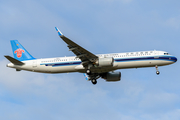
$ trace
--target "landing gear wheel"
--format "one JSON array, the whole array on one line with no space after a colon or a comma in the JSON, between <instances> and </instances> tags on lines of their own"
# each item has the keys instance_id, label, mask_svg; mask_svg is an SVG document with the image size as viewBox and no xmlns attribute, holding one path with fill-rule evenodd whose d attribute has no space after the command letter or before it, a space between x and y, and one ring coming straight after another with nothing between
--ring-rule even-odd
<instances>
[{"instance_id":1,"label":"landing gear wheel","mask_svg":"<svg viewBox=\"0 0 180 120\"><path fill-rule=\"evenodd\" d=\"M158 66L157 65L155 66L156 70L156 74L159 75L160 73L158 69Z\"/></svg>"},{"instance_id":2,"label":"landing gear wheel","mask_svg":"<svg viewBox=\"0 0 180 120\"><path fill-rule=\"evenodd\" d=\"M159 75L161 73L158 71L156 71L156 74Z\"/></svg>"},{"instance_id":3,"label":"landing gear wheel","mask_svg":"<svg viewBox=\"0 0 180 120\"><path fill-rule=\"evenodd\" d=\"M89 76L91 73L92 72L88 69L87 68L86 72Z\"/></svg>"},{"instance_id":4,"label":"landing gear wheel","mask_svg":"<svg viewBox=\"0 0 180 120\"><path fill-rule=\"evenodd\" d=\"M93 79L92 81L91 79L92 84L95 84L93 85L97 84L97 80Z\"/></svg>"}]
</instances>

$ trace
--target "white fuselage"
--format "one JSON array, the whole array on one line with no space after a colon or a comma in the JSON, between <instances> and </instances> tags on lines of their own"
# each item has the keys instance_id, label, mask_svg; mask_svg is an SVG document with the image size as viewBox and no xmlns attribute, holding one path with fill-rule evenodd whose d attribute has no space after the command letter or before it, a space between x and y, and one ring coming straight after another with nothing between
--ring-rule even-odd
<instances>
[{"instance_id":1,"label":"white fuselage","mask_svg":"<svg viewBox=\"0 0 180 120\"><path fill-rule=\"evenodd\" d=\"M114 63L112 67L96 67L92 68L92 71L98 73L108 72L111 71L119 69L133 68L148 67L160 66L167 65L171 64L177 61L177 58L173 56L168 54L167 52L161 51L147 51L143 52L135 52L123 53L105 54L97 55L99 58L112 57L114 58ZM52 58L42 59L38 59L23 61L21 62L25 63L25 64L21 66L19 65L15 65L11 63L10 63L6 66L20 70L24 70L36 72L47 73L61 73L76 72L80 72L84 73L86 72L85 69L81 63L81 60L77 58L75 56L73 57L64 57Z\"/></svg>"}]
</instances>

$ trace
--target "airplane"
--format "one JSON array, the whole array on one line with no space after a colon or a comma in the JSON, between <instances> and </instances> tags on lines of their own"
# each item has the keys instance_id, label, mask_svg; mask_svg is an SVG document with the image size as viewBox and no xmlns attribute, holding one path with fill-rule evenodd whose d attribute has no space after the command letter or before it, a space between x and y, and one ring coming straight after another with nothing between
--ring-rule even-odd
<instances>
[{"instance_id":1,"label":"airplane","mask_svg":"<svg viewBox=\"0 0 180 120\"><path fill-rule=\"evenodd\" d=\"M24 70L28 71L44 73L65 73L76 72L83 73L85 77L86 80L91 81L94 86L97 82L97 79L102 78L106 80L107 82L111 82L120 81L121 79L121 72L114 71L120 69L136 68L151 67L155 67L156 69L156 74L159 75L160 73L158 69L159 66L163 66L175 63L177 60L176 56L171 55L167 52L163 51L155 51L157 50L149 51L132 52L122 53L100 54L96 55L87 50L63 35L61 31L56 27L55 28L60 38L66 43L69 50L73 52L76 56L64 57L51 58L39 59L34 58L17 40L10 40L13 52L14 58L10 56L6 55L5 57L12 63L7 64L7 67L14 68L18 71Z\"/></svg>"}]
</instances>

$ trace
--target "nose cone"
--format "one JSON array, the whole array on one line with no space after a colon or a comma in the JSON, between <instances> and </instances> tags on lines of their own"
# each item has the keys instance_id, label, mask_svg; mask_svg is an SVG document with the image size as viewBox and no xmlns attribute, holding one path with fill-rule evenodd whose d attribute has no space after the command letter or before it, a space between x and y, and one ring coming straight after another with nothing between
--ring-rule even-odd
<instances>
[{"instance_id":1,"label":"nose cone","mask_svg":"<svg viewBox=\"0 0 180 120\"><path fill-rule=\"evenodd\" d=\"M177 58L175 56L175 62L177 62Z\"/></svg>"},{"instance_id":2,"label":"nose cone","mask_svg":"<svg viewBox=\"0 0 180 120\"><path fill-rule=\"evenodd\" d=\"M177 62L177 58L173 56L171 59L174 61L172 62Z\"/></svg>"}]
</instances>

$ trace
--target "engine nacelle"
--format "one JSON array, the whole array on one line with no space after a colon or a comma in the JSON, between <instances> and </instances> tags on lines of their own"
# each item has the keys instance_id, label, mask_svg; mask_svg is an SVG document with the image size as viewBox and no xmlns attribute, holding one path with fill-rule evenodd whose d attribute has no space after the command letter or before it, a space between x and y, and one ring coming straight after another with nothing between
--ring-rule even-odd
<instances>
[{"instance_id":1,"label":"engine nacelle","mask_svg":"<svg viewBox=\"0 0 180 120\"><path fill-rule=\"evenodd\" d=\"M100 67L112 67L114 62L114 58L110 57L106 58L99 58L97 62L96 60L96 65L98 65Z\"/></svg>"},{"instance_id":2,"label":"engine nacelle","mask_svg":"<svg viewBox=\"0 0 180 120\"><path fill-rule=\"evenodd\" d=\"M106 74L102 75L102 78L106 80L107 81L111 82L116 81L120 81L121 79L121 72L107 72L109 73L104 73Z\"/></svg>"}]
</instances>

